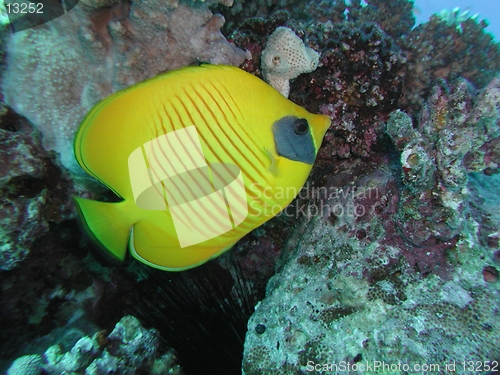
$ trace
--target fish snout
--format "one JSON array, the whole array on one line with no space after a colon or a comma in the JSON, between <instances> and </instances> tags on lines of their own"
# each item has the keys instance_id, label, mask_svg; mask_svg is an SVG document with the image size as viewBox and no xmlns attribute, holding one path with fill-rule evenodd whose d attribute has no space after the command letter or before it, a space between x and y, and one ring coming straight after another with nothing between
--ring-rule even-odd
<instances>
[{"instance_id":1,"label":"fish snout","mask_svg":"<svg viewBox=\"0 0 500 375\"><path fill-rule=\"evenodd\" d=\"M312 133L317 152L322 142L324 136L329 127L330 127L331 121L330 117L326 115L314 115L312 119L310 120L310 124L312 129Z\"/></svg>"}]
</instances>

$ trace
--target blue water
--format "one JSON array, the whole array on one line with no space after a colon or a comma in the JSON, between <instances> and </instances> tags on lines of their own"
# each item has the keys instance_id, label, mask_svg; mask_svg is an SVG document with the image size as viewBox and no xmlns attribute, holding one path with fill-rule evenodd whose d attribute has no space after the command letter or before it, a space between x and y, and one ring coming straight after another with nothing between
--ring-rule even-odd
<instances>
[{"instance_id":1,"label":"blue water","mask_svg":"<svg viewBox=\"0 0 500 375\"><path fill-rule=\"evenodd\" d=\"M489 25L486 30L487 31L494 36L497 41L500 41L500 0L481 0L477 1L467 0L414 0L415 8L415 16L418 23L426 22L433 13L438 13L443 9L447 9L451 10L456 7L460 7L463 10L469 10L470 15L479 14L478 19L485 19L488 21Z\"/></svg>"}]
</instances>

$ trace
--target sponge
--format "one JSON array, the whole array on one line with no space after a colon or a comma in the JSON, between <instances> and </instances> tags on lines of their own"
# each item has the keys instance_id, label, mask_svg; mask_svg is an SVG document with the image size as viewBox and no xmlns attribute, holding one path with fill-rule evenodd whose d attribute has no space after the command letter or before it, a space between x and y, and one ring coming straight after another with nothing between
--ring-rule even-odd
<instances>
[{"instance_id":1,"label":"sponge","mask_svg":"<svg viewBox=\"0 0 500 375\"><path fill-rule=\"evenodd\" d=\"M289 96L290 89L289 80L293 79L304 73L308 73L313 71L317 68L319 60L319 53L310 48L306 47L302 40L290 29L285 27L278 27L271 35L268 40L265 49L262 53L261 60L261 64L264 80L280 92L285 98Z\"/></svg>"}]
</instances>

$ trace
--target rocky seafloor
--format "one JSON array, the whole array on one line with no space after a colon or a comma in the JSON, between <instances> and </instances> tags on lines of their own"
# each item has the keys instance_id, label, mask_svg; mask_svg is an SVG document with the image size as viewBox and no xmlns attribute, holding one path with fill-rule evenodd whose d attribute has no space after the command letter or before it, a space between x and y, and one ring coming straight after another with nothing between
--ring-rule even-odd
<instances>
[{"instance_id":1,"label":"rocky seafloor","mask_svg":"<svg viewBox=\"0 0 500 375\"><path fill-rule=\"evenodd\" d=\"M29 30L13 34L5 23L0 34L1 81L0 136L0 333L0 370L10 374L243 374L370 373L450 372L465 374L500 371L500 103L500 48L477 19L434 16L426 23L415 27L411 1L327 1L300 2L291 0L265 1L208 2L83 0L65 16ZM81 174L72 156L72 138L84 115L96 102L121 89L171 69L200 62L237 65L260 77L270 77L261 64L262 51L277 27L289 28L319 55L315 70L296 77L288 69L276 70L274 79L289 86L289 98L312 112L330 115L332 121L307 184L284 212L241 240L230 252L198 270L177 275L145 270L132 260L117 266L100 257L80 230L71 197L76 196L113 201L113 194ZM274 43L277 56L284 51L279 41Z\"/></svg>"}]
</instances>

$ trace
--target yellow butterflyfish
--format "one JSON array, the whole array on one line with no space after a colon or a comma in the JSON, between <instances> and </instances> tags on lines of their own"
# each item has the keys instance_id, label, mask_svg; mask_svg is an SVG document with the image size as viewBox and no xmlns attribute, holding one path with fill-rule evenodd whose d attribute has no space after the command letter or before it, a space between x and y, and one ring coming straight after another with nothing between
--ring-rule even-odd
<instances>
[{"instance_id":1,"label":"yellow butterflyfish","mask_svg":"<svg viewBox=\"0 0 500 375\"><path fill-rule=\"evenodd\" d=\"M76 135L74 148L77 161L84 170L110 188L123 201L111 203L75 198L79 215L87 232L115 259L124 260L128 249L135 258L153 267L170 271L178 271L196 267L226 251L245 235L279 213L296 197L308 177L324 135L330 123L330 117L312 114L285 98L276 90L258 78L238 68L226 66L203 65L168 72L119 92L98 103L85 118Z\"/></svg>"}]
</instances>

